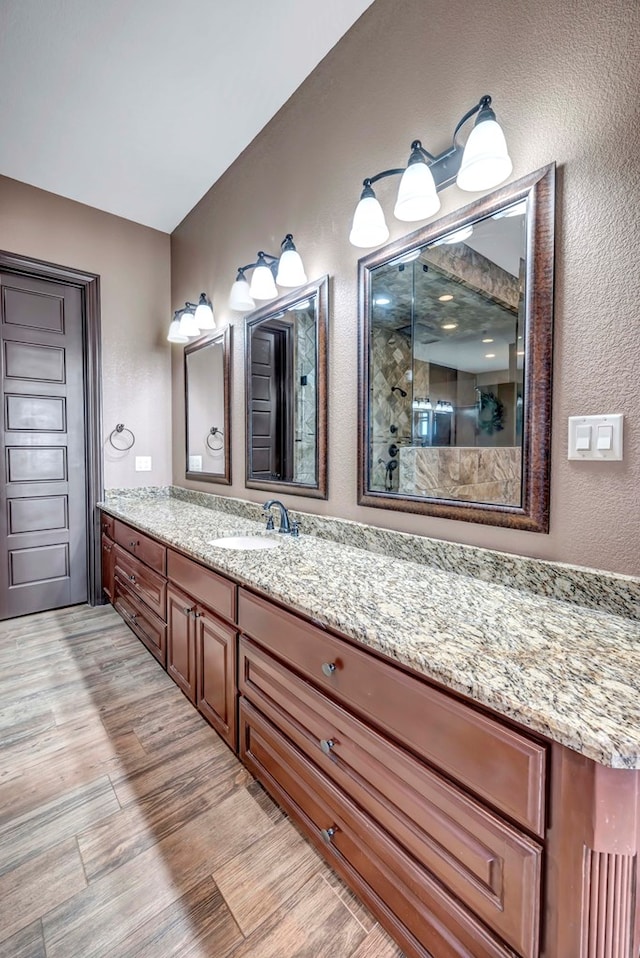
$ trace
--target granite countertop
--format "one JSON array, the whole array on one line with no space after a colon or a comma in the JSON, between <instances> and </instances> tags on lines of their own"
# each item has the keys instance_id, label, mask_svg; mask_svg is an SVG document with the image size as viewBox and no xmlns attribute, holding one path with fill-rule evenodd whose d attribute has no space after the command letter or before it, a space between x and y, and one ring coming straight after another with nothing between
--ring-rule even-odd
<instances>
[{"instance_id":1,"label":"granite countertop","mask_svg":"<svg viewBox=\"0 0 640 958\"><path fill-rule=\"evenodd\" d=\"M263 524L172 498L140 499L121 497L100 505L104 510L177 547L216 570L260 591L458 692L602 764L618 768L640 768L640 622L420 564L301 534L298 538L265 532ZM232 551L210 545L210 540L226 535L268 534L278 539L278 547L261 551Z\"/></svg>"}]
</instances>

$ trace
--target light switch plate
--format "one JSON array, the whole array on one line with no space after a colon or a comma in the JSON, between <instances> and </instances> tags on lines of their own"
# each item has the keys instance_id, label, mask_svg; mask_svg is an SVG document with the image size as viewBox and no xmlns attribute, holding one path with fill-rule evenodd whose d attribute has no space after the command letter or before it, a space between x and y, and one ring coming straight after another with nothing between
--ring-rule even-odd
<instances>
[{"instance_id":1,"label":"light switch plate","mask_svg":"<svg viewBox=\"0 0 640 958\"><path fill-rule=\"evenodd\" d=\"M203 459L201 455L189 455L188 460L188 467L189 471L196 471L201 472L203 469Z\"/></svg>"},{"instance_id":2,"label":"light switch plate","mask_svg":"<svg viewBox=\"0 0 640 958\"><path fill-rule=\"evenodd\" d=\"M597 461L610 461L623 460L623 414L608 414L595 416L573 416L568 419L568 460ZM611 437L610 449L602 448L604 435L610 433ZM589 448L580 448L585 434L589 434Z\"/></svg>"},{"instance_id":3,"label":"light switch plate","mask_svg":"<svg viewBox=\"0 0 640 958\"><path fill-rule=\"evenodd\" d=\"M135 456L135 471L151 471L152 467L152 460L150 456Z\"/></svg>"}]
</instances>

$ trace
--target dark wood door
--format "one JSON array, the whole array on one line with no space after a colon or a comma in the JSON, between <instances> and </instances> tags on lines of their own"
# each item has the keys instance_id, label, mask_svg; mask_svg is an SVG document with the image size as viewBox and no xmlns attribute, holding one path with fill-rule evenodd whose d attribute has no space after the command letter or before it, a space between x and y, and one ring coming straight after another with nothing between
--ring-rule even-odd
<instances>
[{"instance_id":1,"label":"dark wood door","mask_svg":"<svg viewBox=\"0 0 640 958\"><path fill-rule=\"evenodd\" d=\"M86 486L82 293L78 287L0 272L0 335L2 378L3 457L0 484L0 620L87 601L87 490Z\"/></svg>"},{"instance_id":2,"label":"dark wood door","mask_svg":"<svg viewBox=\"0 0 640 958\"><path fill-rule=\"evenodd\" d=\"M258 327L252 332L251 359L251 478L260 479L282 479L282 461L281 432L277 426L281 414L279 389L278 334L271 330Z\"/></svg>"},{"instance_id":3,"label":"dark wood door","mask_svg":"<svg viewBox=\"0 0 640 958\"><path fill-rule=\"evenodd\" d=\"M285 321L272 320L256 327L251 333L251 407L250 411L251 441L251 479L293 481L294 403L293 360L293 326Z\"/></svg>"}]
</instances>

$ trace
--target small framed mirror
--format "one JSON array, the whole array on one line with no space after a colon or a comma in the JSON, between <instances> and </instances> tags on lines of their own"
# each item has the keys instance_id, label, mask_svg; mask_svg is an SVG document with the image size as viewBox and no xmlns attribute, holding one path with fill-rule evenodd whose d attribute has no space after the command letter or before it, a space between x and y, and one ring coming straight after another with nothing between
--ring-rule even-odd
<instances>
[{"instance_id":1,"label":"small framed mirror","mask_svg":"<svg viewBox=\"0 0 640 958\"><path fill-rule=\"evenodd\" d=\"M542 532L548 532L554 236L554 166L550 165L479 200L461 210L359 260L359 500L361 504Z\"/></svg>"},{"instance_id":2,"label":"small framed mirror","mask_svg":"<svg viewBox=\"0 0 640 958\"><path fill-rule=\"evenodd\" d=\"M184 347L185 402L186 424L186 479L227 484L231 483L230 428L230 406L229 402L232 328L228 327L221 331L201 338Z\"/></svg>"},{"instance_id":3,"label":"small framed mirror","mask_svg":"<svg viewBox=\"0 0 640 958\"><path fill-rule=\"evenodd\" d=\"M274 301L247 316L245 329L246 395L246 487L320 498L327 498L327 368L328 280L326 276Z\"/></svg>"}]
</instances>

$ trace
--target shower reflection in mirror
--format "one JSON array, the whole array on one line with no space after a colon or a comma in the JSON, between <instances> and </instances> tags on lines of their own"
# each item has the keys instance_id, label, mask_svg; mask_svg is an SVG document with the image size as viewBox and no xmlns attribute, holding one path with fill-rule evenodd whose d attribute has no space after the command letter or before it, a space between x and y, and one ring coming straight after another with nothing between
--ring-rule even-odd
<instances>
[{"instance_id":1,"label":"shower reflection in mirror","mask_svg":"<svg viewBox=\"0 0 640 958\"><path fill-rule=\"evenodd\" d=\"M524 277L526 241L526 200L373 269L370 278L370 394L369 489L407 495L521 506L523 403L525 343Z\"/></svg>"}]
</instances>

